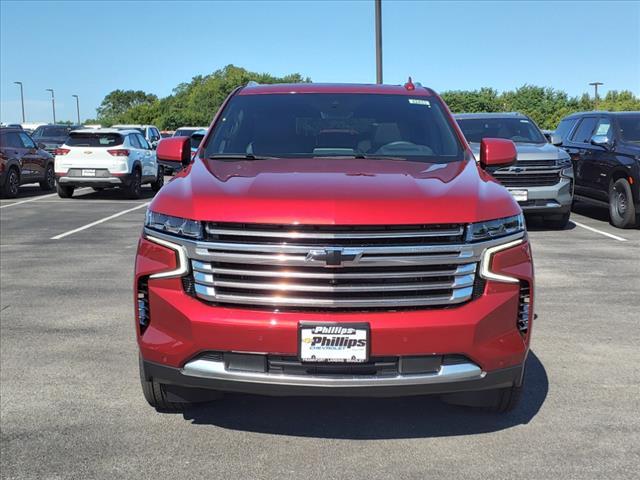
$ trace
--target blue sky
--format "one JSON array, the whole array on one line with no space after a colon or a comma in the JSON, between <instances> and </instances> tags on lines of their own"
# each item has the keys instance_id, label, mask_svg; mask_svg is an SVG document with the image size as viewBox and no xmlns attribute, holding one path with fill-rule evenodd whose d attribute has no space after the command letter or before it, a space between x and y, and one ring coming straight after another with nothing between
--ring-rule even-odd
<instances>
[{"instance_id":1,"label":"blue sky","mask_svg":"<svg viewBox=\"0 0 640 480\"><path fill-rule=\"evenodd\" d=\"M79 94L82 118L94 117L96 108L107 93L115 89L140 89L165 97L179 83L230 64L277 75L298 72L314 81L375 83L374 29L373 0L345 1L128 2L124 1L16 2L3 0L0 4L0 120L11 123L21 120L18 81L24 82L27 121L51 121L50 95L45 88L55 89L57 119L75 119L75 101L70 95ZM453 89L473 89L488 86L501 90L512 89L527 83L558 88L576 96L590 89L589 81L604 81L603 91L629 89L640 96L640 2L577 1L565 2L432 2L383 0L383 31L384 79L386 83L403 83L408 75L438 91Z\"/></svg>"}]
</instances>

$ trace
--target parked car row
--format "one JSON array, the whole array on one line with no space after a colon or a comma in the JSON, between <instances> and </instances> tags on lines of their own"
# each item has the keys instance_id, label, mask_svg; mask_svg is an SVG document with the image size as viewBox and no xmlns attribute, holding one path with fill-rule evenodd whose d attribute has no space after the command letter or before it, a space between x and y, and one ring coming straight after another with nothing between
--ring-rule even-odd
<instances>
[{"instance_id":1,"label":"parked car row","mask_svg":"<svg viewBox=\"0 0 640 480\"><path fill-rule=\"evenodd\" d=\"M547 225L553 228L564 228L569 220L571 207L576 201L580 201L608 207L611 224L619 228L630 228L640 224L640 112L583 112L570 115L562 120L555 131L541 132L530 117L517 113L493 113L459 114L455 116L477 159L481 139L487 137L511 139L516 145L518 156L517 163L509 167L490 170L493 176L511 191L525 213L542 215Z\"/></svg>"}]
</instances>

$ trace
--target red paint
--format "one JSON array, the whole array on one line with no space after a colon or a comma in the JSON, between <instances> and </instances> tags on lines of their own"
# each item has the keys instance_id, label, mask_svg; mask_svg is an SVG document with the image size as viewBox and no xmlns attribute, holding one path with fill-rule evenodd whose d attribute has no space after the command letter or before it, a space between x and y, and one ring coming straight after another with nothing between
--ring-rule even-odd
<instances>
[{"instance_id":1,"label":"red paint","mask_svg":"<svg viewBox=\"0 0 640 480\"><path fill-rule=\"evenodd\" d=\"M517 155L515 144L511 140L496 138L485 138L481 140L480 155L480 164L482 168L486 168L488 166L508 166L515 163Z\"/></svg>"}]
</instances>

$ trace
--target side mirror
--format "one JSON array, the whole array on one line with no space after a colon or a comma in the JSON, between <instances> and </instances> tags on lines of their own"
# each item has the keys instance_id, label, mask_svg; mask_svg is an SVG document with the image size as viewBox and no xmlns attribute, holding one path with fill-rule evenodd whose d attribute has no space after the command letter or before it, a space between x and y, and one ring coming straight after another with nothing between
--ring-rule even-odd
<instances>
[{"instance_id":1,"label":"side mirror","mask_svg":"<svg viewBox=\"0 0 640 480\"><path fill-rule=\"evenodd\" d=\"M563 145L562 144L563 141L561 136L555 133L550 135L550 139L549 141L552 145L557 146Z\"/></svg>"},{"instance_id":2,"label":"side mirror","mask_svg":"<svg viewBox=\"0 0 640 480\"><path fill-rule=\"evenodd\" d=\"M173 137L171 138L166 138L157 144L156 156L159 162L165 162L171 165L175 168L175 164L179 163L183 166L189 165L191 161L190 137Z\"/></svg>"},{"instance_id":3,"label":"side mirror","mask_svg":"<svg viewBox=\"0 0 640 480\"><path fill-rule=\"evenodd\" d=\"M517 154L515 144L511 140L495 138L483 138L480 147L480 164L481 168L485 169L488 167L505 167L511 165L516 162Z\"/></svg>"},{"instance_id":4,"label":"side mirror","mask_svg":"<svg viewBox=\"0 0 640 480\"><path fill-rule=\"evenodd\" d=\"M591 137L590 143L593 145L599 146L604 148L608 150L609 149L611 148L611 141L607 135L595 135Z\"/></svg>"}]
</instances>

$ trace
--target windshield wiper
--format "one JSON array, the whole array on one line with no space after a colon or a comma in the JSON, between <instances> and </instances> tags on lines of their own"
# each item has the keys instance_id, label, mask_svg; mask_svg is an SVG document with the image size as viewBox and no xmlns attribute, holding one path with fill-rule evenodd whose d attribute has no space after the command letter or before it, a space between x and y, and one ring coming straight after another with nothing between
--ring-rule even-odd
<instances>
[{"instance_id":1,"label":"windshield wiper","mask_svg":"<svg viewBox=\"0 0 640 480\"><path fill-rule=\"evenodd\" d=\"M246 154L213 154L208 156L209 159L218 160L260 160L271 159L275 157L272 157L257 156L253 154L248 153Z\"/></svg>"}]
</instances>

